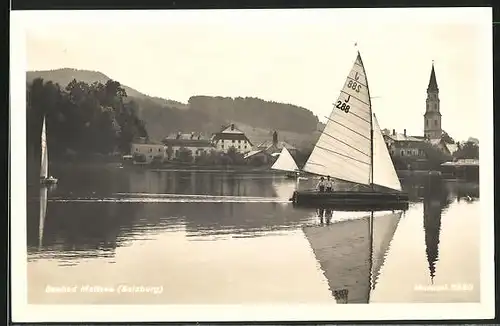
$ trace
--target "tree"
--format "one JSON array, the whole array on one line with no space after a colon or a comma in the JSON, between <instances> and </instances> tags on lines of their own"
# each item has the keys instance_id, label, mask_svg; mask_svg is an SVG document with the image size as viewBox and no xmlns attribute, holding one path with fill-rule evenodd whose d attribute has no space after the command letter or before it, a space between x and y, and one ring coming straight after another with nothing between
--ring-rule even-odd
<instances>
[{"instance_id":1,"label":"tree","mask_svg":"<svg viewBox=\"0 0 500 326\"><path fill-rule=\"evenodd\" d=\"M41 127L43 119L46 118L47 141L51 152L51 158L66 153L70 150L82 154L89 154L96 153L107 154L113 152L118 148L122 153L130 153L130 143L137 137L148 137L143 121L137 117L138 106L133 102L124 103L126 93L119 83L114 81L109 81L104 85L97 82L90 84L84 82L73 80L63 89L50 81L44 82L43 79L37 78L32 83L27 85L27 109L28 147L39 156Z\"/></svg>"},{"instance_id":2,"label":"tree","mask_svg":"<svg viewBox=\"0 0 500 326\"><path fill-rule=\"evenodd\" d=\"M262 166L266 164L265 158L261 155L257 155L250 157L250 159L249 164L253 166Z\"/></svg>"},{"instance_id":3,"label":"tree","mask_svg":"<svg viewBox=\"0 0 500 326\"><path fill-rule=\"evenodd\" d=\"M226 155L231 160L231 164L239 165L245 163L244 156L240 153L233 147L230 147L227 152Z\"/></svg>"},{"instance_id":4,"label":"tree","mask_svg":"<svg viewBox=\"0 0 500 326\"><path fill-rule=\"evenodd\" d=\"M462 144L461 143L459 147L457 150L454 154L454 157L458 159L479 159L479 146L474 143L475 142L469 142L469 141Z\"/></svg>"},{"instance_id":5,"label":"tree","mask_svg":"<svg viewBox=\"0 0 500 326\"><path fill-rule=\"evenodd\" d=\"M427 142L421 142L420 145L422 146L422 150L424 150L426 157L428 161L429 168L435 170L439 170L441 164L452 159L452 156L445 153L443 151Z\"/></svg>"},{"instance_id":6,"label":"tree","mask_svg":"<svg viewBox=\"0 0 500 326\"><path fill-rule=\"evenodd\" d=\"M138 162L142 163L146 162L146 155L141 153L134 153L133 156L133 160L134 162Z\"/></svg>"},{"instance_id":7,"label":"tree","mask_svg":"<svg viewBox=\"0 0 500 326\"><path fill-rule=\"evenodd\" d=\"M151 162L152 165L158 166L162 164L163 163L163 159L164 159L163 155L159 154L158 154L154 156Z\"/></svg>"},{"instance_id":8,"label":"tree","mask_svg":"<svg viewBox=\"0 0 500 326\"><path fill-rule=\"evenodd\" d=\"M178 152L178 160L182 162L190 163L194 161L193 160L192 151L184 147L181 147Z\"/></svg>"}]
</instances>

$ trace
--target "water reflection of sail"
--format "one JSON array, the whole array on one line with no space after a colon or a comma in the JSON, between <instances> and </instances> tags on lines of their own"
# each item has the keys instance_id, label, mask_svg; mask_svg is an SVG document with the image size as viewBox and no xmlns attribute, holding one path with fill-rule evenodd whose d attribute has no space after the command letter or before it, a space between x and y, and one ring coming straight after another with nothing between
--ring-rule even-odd
<instances>
[{"instance_id":1,"label":"water reflection of sail","mask_svg":"<svg viewBox=\"0 0 500 326\"><path fill-rule=\"evenodd\" d=\"M326 226L310 226L302 228L310 244L327 280L332 293L338 303L368 303L370 299L370 292L374 289L389 246L401 217L401 212L395 213L377 214L374 218L373 211L370 215L360 218L336 222Z\"/></svg>"},{"instance_id":2,"label":"water reflection of sail","mask_svg":"<svg viewBox=\"0 0 500 326\"><path fill-rule=\"evenodd\" d=\"M400 211L399 213L387 214L375 217L374 220L372 234L372 280L372 289L374 289L377 283L381 268L385 261L385 258L398 225L402 214Z\"/></svg>"},{"instance_id":3,"label":"water reflection of sail","mask_svg":"<svg viewBox=\"0 0 500 326\"><path fill-rule=\"evenodd\" d=\"M40 203L39 234L39 247L40 249L42 245L44 228L46 214L47 208L47 200L48 188L46 187L41 187L40 190Z\"/></svg>"}]
</instances>

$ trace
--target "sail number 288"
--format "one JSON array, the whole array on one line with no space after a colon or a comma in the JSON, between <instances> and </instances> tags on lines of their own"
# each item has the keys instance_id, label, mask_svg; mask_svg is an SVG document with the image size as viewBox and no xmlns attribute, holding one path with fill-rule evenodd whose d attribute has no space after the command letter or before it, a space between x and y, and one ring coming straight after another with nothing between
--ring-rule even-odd
<instances>
[{"instance_id":1,"label":"sail number 288","mask_svg":"<svg viewBox=\"0 0 500 326\"><path fill-rule=\"evenodd\" d=\"M346 113L348 113L350 108L350 106L345 102L341 102L343 101L338 100L336 104L336 108L338 108Z\"/></svg>"}]
</instances>

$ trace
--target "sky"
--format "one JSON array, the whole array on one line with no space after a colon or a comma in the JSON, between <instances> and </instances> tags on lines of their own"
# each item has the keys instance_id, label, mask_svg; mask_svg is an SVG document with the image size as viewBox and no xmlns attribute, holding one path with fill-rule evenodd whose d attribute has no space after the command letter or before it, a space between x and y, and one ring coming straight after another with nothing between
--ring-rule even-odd
<instances>
[{"instance_id":1,"label":"sky","mask_svg":"<svg viewBox=\"0 0 500 326\"><path fill-rule=\"evenodd\" d=\"M470 135L480 139L482 115L492 113L492 74L491 8L438 8L434 9L409 9L233 10L121 12L43 12L26 19L26 70L44 70L68 67L98 71L145 94L186 102L193 95L258 97L263 99L298 105L309 109L323 121L330 113L359 50L364 63L369 84L373 107L381 128L395 129L402 133L405 128L410 135L423 135L426 94L433 60L438 84L443 128L456 140L466 140Z\"/></svg>"}]
</instances>

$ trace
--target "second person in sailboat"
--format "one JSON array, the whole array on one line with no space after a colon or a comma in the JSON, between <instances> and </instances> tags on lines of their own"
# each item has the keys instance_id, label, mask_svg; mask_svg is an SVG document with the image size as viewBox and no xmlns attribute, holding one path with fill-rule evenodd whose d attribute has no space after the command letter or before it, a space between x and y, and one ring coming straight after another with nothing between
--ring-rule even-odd
<instances>
[{"instance_id":1,"label":"second person in sailboat","mask_svg":"<svg viewBox=\"0 0 500 326\"><path fill-rule=\"evenodd\" d=\"M325 183L326 192L333 192L333 179L330 178L330 176L327 176L327 179Z\"/></svg>"},{"instance_id":2,"label":"second person in sailboat","mask_svg":"<svg viewBox=\"0 0 500 326\"><path fill-rule=\"evenodd\" d=\"M319 191L320 192L324 192L325 190L325 182L324 177L320 177L320 180L317 186L317 188Z\"/></svg>"}]
</instances>

